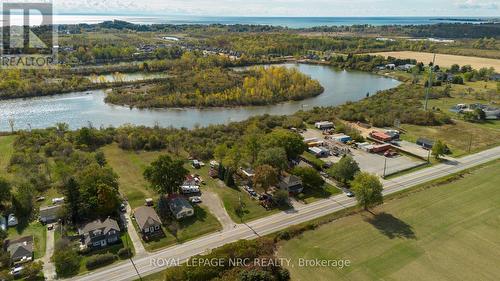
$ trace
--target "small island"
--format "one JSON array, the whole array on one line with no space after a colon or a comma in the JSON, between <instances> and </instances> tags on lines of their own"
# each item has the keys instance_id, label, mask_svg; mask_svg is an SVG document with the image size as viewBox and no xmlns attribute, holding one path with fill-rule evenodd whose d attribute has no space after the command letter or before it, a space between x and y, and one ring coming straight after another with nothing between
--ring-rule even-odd
<instances>
[{"instance_id":1,"label":"small island","mask_svg":"<svg viewBox=\"0 0 500 281\"><path fill-rule=\"evenodd\" d=\"M281 66L275 66L267 67L259 66L241 70L217 67L200 70L188 70L169 79L155 83L146 83L138 85L116 88L106 96L106 102L114 104L123 105L140 108L196 107L225 107L251 105L266 105L293 100L301 100L321 94L324 90L318 81L313 79L294 68L288 68Z\"/></svg>"}]
</instances>

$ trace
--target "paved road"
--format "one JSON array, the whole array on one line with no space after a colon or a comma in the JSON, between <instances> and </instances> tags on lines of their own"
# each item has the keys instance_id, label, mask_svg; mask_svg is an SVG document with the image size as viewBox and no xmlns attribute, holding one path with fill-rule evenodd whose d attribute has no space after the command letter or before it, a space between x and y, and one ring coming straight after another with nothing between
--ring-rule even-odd
<instances>
[{"instance_id":1,"label":"paved road","mask_svg":"<svg viewBox=\"0 0 500 281\"><path fill-rule=\"evenodd\" d=\"M143 276L163 270L165 266L158 266L160 262L172 259L178 259L182 262L190 257L241 239L253 239L293 225L308 221L355 205L355 199L347 197L343 194L319 201L303 206L299 206L294 209L250 222L245 225L241 224L232 229L217 233L210 234L200 238L153 253L149 253L148 256L134 258L134 262L139 272ZM500 158L500 146L495 148L462 158L450 163L437 165L424 169L390 180L384 180L384 195L400 191L422 183L484 163L495 159ZM130 261L127 261L84 275L72 279L81 281L104 280L109 281L134 280L138 278L137 274Z\"/></svg>"}]
</instances>

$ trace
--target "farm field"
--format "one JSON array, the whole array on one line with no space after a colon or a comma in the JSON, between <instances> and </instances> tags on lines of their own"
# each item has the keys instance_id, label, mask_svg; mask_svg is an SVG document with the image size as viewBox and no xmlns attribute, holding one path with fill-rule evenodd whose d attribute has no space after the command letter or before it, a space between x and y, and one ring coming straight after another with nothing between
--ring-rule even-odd
<instances>
[{"instance_id":1,"label":"farm field","mask_svg":"<svg viewBox=\"0 0 500 281\"><path fill-rule=\"evenodd\" d=\"M312 231L305 232L302 236L280 244L277 256L292 259L292 264L297 264L298 258L313 259L339 259L350 260L351 265L342 269L334 267L306 267L290 266L291 279L297 281L310 280L495 280L500 274L500 268L496 265L500 248L500 211L497 207L500 203L500 192L496 183L500 182L500 176L497 172L500 168L500 160L461 176L455 181L410 193L406 196L391 200L373 210L374 215L364 212L342 218Z\"/></svg>"},{"instance_id":2,"label":"farm field","mask_svg":"<svg viewBox=\"0 0 500 281\"><path fill-rule=\"evenodd\" d=\"M498 121L491 122L489 127L482 124L476 124L458 120L454 120L455 124L444 125L440 126L421 126L405 124L402 127L406 133L401 136L402 139L407 141L414 142L420 137L427 138L433 140L441 140L451 148L452 157L457 157L487 149L497 145L500 143L500 130L496 129L495 128Z\"/></svg>"},{"instance_id":3,"label":"farm field","mask_svg":"<svg viewBox=\"0 0 500 281\"><path fill-rule=\"evenodd\" d=\"M500 60L496 59L484 58L468 56L463 56L443 54L436 54L436 64L443 67L448 67L453 64L466 65L471 65L473 68L478 69L484 67L494 67L497 71L500 70ZM407 58L415 59L419 62L424 62L422 63L427 64L433 60L433 54L431 53L408 51L395 51L393 52L385 52L371 53L371 55L379 55L387 57L389 56L402 59L409 59Z\"/></svg>"}]
</instances>

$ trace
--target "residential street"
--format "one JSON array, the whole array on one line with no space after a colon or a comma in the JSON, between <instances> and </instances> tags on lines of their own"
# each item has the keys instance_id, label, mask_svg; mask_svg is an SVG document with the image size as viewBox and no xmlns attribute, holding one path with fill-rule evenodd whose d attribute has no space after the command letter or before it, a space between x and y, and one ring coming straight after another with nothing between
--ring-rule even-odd
<instances>
[{"instance_id":1,"label":"residential street","mask_svg":"<svg viewBox=\"0 0 500 281\"><path fill-rule=\"evenodd\" d=\"M162 270L166 267L154 267L154 259L177 259L184 261L190 257L235 241L242 239L251 239L267 234L338 211L356 204L356 199L347 197L344 193L333 197L302 206L298 206L294 209L250 222L245 225L238 225L234 228L215 233L178 245L167 248L154 253L149 253L145 256L138 256L133 259L142 277ZM383 181L385 189L384 194L386 195L410 188L416 185L454 173L495 159L500 158L500 146L485 151L458 159L454 162L440 164L392 179ZM127 261L83 275L72 278L71 280L89 281L94 280L132 280L139 279L129 260Z\"/></svg>"}]
</instances>

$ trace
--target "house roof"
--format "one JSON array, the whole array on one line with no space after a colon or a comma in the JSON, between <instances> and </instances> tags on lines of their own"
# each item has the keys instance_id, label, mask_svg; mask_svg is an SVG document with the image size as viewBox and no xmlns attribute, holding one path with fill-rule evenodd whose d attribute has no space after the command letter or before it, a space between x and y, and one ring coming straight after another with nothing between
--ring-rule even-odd
<instances>
[{"instance_id":1,"label":"house roof","mask_svg":"<svg viewBox=\"0 0 500 281\"><path fill-rule=\"evenodd\" d=\"M169 206L171 211L175 214L177 214L181 212L190 210L194 210L190 203L183 197L176 197L169 200Z\"/></svg>"},{"instance_id":2,"label":"house roof","mask_svg":"<svg viewBox=\"0 0 500 281\"><path fill-rule=\"evenodd\" d=\"M55 205L53 206L41 207L39 213L41 218L42 217L47 217L56 216L62 207L62 205Z\"/></svg>"},{"instance_id":3,"label":"house roof","mask_svg":"<svg viewBox=\"0 0 500 281\"><path fill-rule=\"evenodd\" d=\"M291 176L287 176L281 179L281 182L289 186L297 184L298 182L301 183L301 179L298 177L294 175L289 175Z\"/></svg>"},{"instance_id":4,"label":"house roof","mask_svg":"<svg viewBox=\"0 0 500 281\"><path fill-rule=\"evenodd\" d=\"M109 232L109 231L113 229L113 230L120 231L117 221L108 217L106 220L102 221L99 219L86 224L80 229L80 234L88 233L92 232L96 230L101 230L104 234Z\"/></svg>"},{"instance_id":5,"label":"house roof","mask_svg":"<svg viewBox=\"0 0 500 281\"><path fill-rule=\"evenodd\" d=\"M6 250L10 253L11 259L15 260L20 259L26 256L31 256L33 253L33 236L26 236L18 239L12 240L8 240L4 243L6 243Z\"/></svg>"},{"instance_id":6,"label":"house roof","mask_svg":"<svg viewBox=\"0 0 500 281\"><path fill-rule=\"evenodd\" d=\"M153 208L145 206L142 206L137 208L134 212L134 216L139 227L142 230L146 225L161 224L161 220L156 212Z\"/></svg>"}]
</instances>

